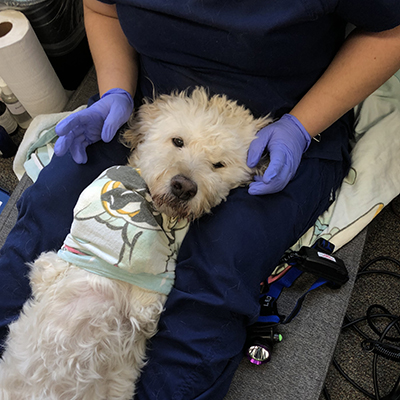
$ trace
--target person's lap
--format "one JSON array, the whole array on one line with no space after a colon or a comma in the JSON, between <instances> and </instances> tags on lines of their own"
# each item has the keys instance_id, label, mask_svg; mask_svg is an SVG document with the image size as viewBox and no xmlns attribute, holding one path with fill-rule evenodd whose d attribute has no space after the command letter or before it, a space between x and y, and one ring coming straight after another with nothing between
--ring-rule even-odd
<instances>
[{"instance_id":1,"label":"person's lap","mask_svg":"<svg viewBox=\"0 0 400 400\"><path fill-rule=\"evenodd\" d=\"M332 190L337 188L342 178L340 163L315 159L304 159L295 177L283 191L274 195L250 196L244 187L236 189L228 196L228 200L213 210L212 214L203 217L193 223L182 245L178 259L175 285L166 303L166 310L161 317L158 334L151 341L150 359L138 385L137 399L223 399L241 356L247 325L258 317L258 286L271 272L282 255L330 204ZM109 166L126 163L128 150L115 139L109 144L98 142L88 148L89 163L82 165L75 164L70 155L54 159L41 173L37 182L24 193L19 203L19 218L0 253L1 288L0 293L0 333L5 337L7 324L16 318L23 304L30 295L27 264L42 252L59 248L68 232L72 219L72 210L81 191Z\"/></svg>"},{"instance_id":2,"label":"person's lap","mask_svg":"<svg viewBox=\"0 0 400 400\"><path fill-rule=\"evenodd\" d=\"M332 202L332 190L338 187L342 176L340 163L309 159L303 161L295 178L283 192L274 195L260 196L250 196L245 188L238 188L229 195L228 200L192 226L183 243L179 254L176 272L176 281L167 301L165 310L160 321L158 334L152 339L148 362L141 377L135 399L219 399L224 397L241 357L246 334L246 326L257 319L259 311L259 284L270 275L285 251L313 224L316 219Z\"/></svg>"}]
</instances>

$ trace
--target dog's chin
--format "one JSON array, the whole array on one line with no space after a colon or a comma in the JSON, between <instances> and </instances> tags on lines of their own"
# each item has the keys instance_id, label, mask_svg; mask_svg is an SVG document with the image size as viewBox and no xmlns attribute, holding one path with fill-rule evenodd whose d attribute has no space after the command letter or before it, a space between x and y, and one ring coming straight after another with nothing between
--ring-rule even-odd
<instances>
[{"instance_id":1,"label":"dog's chin","mask_svg":"<svg viewBox=\"0 0 400 400\"><path fill-rule=\"evenodd\" d=\"M171 194L156 194L152 195L153 203L155 207L158 211L167 215L168 217L180 219L187 219L191 221L201 216L195 212L191 207L190 200L186 201L182 200Z\"/></svg>"}]
</instances>

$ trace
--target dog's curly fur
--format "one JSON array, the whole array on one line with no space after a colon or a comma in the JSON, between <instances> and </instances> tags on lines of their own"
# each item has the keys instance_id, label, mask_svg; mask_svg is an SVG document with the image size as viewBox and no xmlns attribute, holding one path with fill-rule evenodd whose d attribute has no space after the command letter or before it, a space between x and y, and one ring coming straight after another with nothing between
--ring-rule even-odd
<instances>
[{"instance_id":1,"label":"dog's curly fur","mask_svg":"<svg viewBox=\"0 0 400 400\"><path fill-rule=\"evenodd\" d=\"M19 319L10 325L10 331L0 368L0 400L114 400L131 399L136 381L145 362L146 341L156 333L158 320L167 296L148 291L127 283L98 276L74 266L59 258L55 252L43 253L32 265L30 275L33 297L25 304ZM140 169L157 209L172 217L195 219L208 212L226 198L231 189L251 180L255 172L246 166L247 150L257 131L271 121L268 117L255 119L248 110L223 96L216 95L210 98L205 89L197 88L191 93L184 92L161 96L145 103L131 120L129 129L124 133L124 141L133 151L128 164Z\"/></svg>"}]
</instances>

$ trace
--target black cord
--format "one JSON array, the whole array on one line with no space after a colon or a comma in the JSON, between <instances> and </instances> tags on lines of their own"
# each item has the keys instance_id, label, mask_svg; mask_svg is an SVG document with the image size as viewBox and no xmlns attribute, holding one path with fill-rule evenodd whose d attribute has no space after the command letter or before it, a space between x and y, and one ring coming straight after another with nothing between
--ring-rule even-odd
<instances>
[{"instance_id":1,"label":"black cord","mask_svg":"<svg viewBox=\"0 0 400 400\"><path fill-rule=\"evenodd\" d=\"M326 399L327 400L331 400L331 398L328 391L327 390L325 386L323 388L323 393Z\"/></svg>"},{"instance_id":2,"label":"black cord","mask_svg":"<svg viewBox=\"0 0 400 400\"><path fill-rule=\"evenodd\" d=\"M352 379L341 367L335 358L332 362L333 365L344 378L354 387L366 396L374 400L400 400L400 377L390 393L384 397L380 396L378 380L377 365L378 357L380 356L395 362L400 362L400 347L396 345L400 340L400 316L393 315L388 309L381 305L377 304L372 304L368 309L365 316L354 320L349 314L346 314L342 328L342 332L346 329L351 328L357 332L364 340L362 343L362 349L367 352L372 352L374 355L372 363L372 375L374 391L374 395L363 388ZM381 261L388 261L395 264L400 268L400 262L392 257L381 256L374 259L366 263L359 271L356 278L356 283L361 277L373 274L381 274L400 279L400 274L388 270L368 269L373 265ZM379 337L376 340L371 338L357 326L359 323L366 321L371 330ZM382 331L380 331L374 321L381 321L383 320L390 321ZM325 385L322 393L327 400L331 398ZM389 336L388 333L393 329L397 330L398 336Z\"/></svg>"},{"instance_id":3,"label":"black cord","mask_svg":"<svg viewBox=\"0 0 400 400\"><path fill-rule=\"evenodd\" d=\"M374 400L376 400L376 397L372 394L368 392L368 391L364 389L359 385L352 379L347 375L336 360L334 358L332 362L334 366L345 379L350 383L358 390L368 397Z\"/></svg>"}]
</instances>

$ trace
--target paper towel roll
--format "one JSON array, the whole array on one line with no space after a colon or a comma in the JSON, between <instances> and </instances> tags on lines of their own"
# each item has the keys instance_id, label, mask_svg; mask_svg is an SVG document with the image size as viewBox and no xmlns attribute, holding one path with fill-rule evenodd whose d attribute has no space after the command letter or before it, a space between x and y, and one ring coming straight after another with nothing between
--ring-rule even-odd
<instances>
[{"instance_id":1,"label":"paper towel roll","mask_svg":"<svg viewBox=\"0 0 400 400\"><path fill-rule=\"evenodd\" d=\"M59 112L64 108L68 99L66 92L63 87L47 57L28 20L23 13L13 10L0 11L0 75L31 116L34 117L40 114L47 114Z\"/></svg>"}]
</instances>

